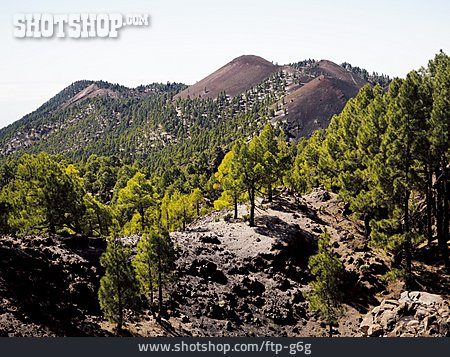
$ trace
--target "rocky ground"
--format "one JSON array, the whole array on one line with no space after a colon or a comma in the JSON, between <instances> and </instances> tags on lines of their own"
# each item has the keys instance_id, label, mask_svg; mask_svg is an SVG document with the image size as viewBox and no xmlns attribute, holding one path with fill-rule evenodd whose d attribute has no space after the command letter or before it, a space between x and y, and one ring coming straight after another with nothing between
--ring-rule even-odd
<instances>
[{"instance_id":1,"label":"rocky ground","mask_svg":"<svg viewBox=\"0 0 450 357\"><path fill-rule=\"evenodd\" d=\"M398 300L392 299L385 299L370 312L366 315L361 323L360 328L364 335L372 337L383 336L398 337L433 336L450 337L450 316L449 301L444 299L439 295L416 291L412 292L404 291Z\"/></svg>"},{"instance_id":2,"label":"rocky ground","mask_svg":"<svg viewBox=\"0 0 450 357\"><path fill-rule=\"evenodd\" d=\"M383 252L370 248L362 234L360 224L345 216L345 206L331 193L318 189L303 197L283 193L271 204L260 201L255 228L240 219L233 220L229 211L214 212L198 219L190 225L186 231L172 234L178 256L174 282L165 291L167 311L159 322L147 310L139 321L127 324L124 335L145 336L321 336L327 333L324 323L308 310L305 294L312 278L307 267L308 257L316 251L318 237L326 228L331 234L333 247L344 264L345 270L344 279L345 313L334 333L341 336L449 336L449 276L435 261L435 247L421 249L414 264L418 291L407 293L399 280L385 284L381 278L388 270L389 259ZM114 326L102 320L97 299L99 279L103 272L97 261L106 244L103 239L34 237L26 238L0 237L0 336L110 335ZM127 241L135 245L137 237L128 237ZM247 212L244 205L239 210L240 217Z\"/></svg>"},{"instance_id":3,"label":"rocky ground","mask_svg":"<svg viewBox=\"0 0 450 357\"><path fill-rule=\"evenodd\" d=\"M28 237L18 238L4 236L0 238L0 336L100 336L110 334L105 331L94 321L100 314L97 298L97 292L101 270L98 263L99 256L106 246L104 240L94 239L51 237Z\"/></svg>"}]
</instances>

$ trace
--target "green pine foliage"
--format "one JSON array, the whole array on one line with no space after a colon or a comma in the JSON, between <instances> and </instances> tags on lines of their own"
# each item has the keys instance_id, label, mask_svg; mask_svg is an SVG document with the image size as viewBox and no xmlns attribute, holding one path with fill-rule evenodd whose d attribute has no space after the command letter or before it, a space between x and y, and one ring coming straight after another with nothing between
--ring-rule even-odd
<instances>
[{"instance_id":1,"label":"green pine foliage","mask_svg":"<svg viewBox=\"0 0 450 357\"><path fill-rule=\"evenodd\" d=\"M326 231L319 237L318 248L318 253L310 257L308 265L311 272L315 277L315 280L310 284L311 290L307 295L310 310L316 312L325 320L329 327L329 337L332 337L333 332L332 328L338 321L343 312L341 300L342 298L341 287L342 283L340 277L343 271L342 264L335 254L330 246L331 235Z\"/></svg>"},{"instance_id":2,"label":"green pine foliage","mask_svg":"<svg viewBox=\"0 0 450 357\"><path fill-rule=\"evenodd\" d=\"M390 84L391 80L389 76L383 74L379 74L376 72L372 72L371 74L365 69L355 66L353 66L349 63L345 62L341 64L342 67L351 72L366 80L369 83L373 85L378 85L382 87L386 87Z\"/></svg>"},{"instance_id":3,"label":"green pine foliage","mask_svg":"<svg viewBox=\"0 0 450 357\"><path fill-rule=\"evenodd\" d=\"M84 193L72 166L66 168L46 153L42 153L38 155L23 155L11 169L11 176L5 180L5 184L2 188L0 201L5 209L2 213L2 226L6 232L18 234L30 234L45 231L53 234L63 229L67 229L72 232L81 232L80 222L85 212L84 199Z\"/></svg>"},{"instance_id":4,"label":"green pine foliage","mask_svg":"<svg viewBox=\"0 0 450 357\"><path fill-rule=\"evenodd\" d=\"M124 244L119 237L113 235L108 240L107 250L102 254L100 261L101 265L105 268L105 274L100 281L100 287L98 293L99 302L104 315L109 321L117 324L117 331L120 332L125 321L125 315L126 311L135 309L139 300L137 283L131 262L132 252L131 248Z\"/></svg>"},{"instance_id":5,"label":"green pine foliage","mask_svg":"<svg viewBox=\"0 0 450 357\"><path fill-rule=\"evenodd\" d=\"M234 159L234 151L230 151L224 157L214 176L217 182L214 189L222 190L221 196L214 202L214 208L218 210L231 207L234 207L234 219L238 219L238 204L243 202L245 198L245 188L242 181Z\"/></svg>"},{"instance_id":6,"label":"green pine foliage","mask_svg":"<svg viewBox=\"0 0 450 357\"><path fill-rule=\"evenodd\" d=\"M448 167L449 141L448 137L449 111L449 57L441 52L429 64L428 68L410 72L404 80L394 79L386 92L379 87L363 87L355 98L348 102L342 113L333 117L326 131L316 131L308 141L301 140L297 146L297 153L293 165L283 182L301 194L320 184L337 193L348 205L356 217L363 220L367 237L373 245L381 246L392 254L394 269L403 269L407 283L412 283L413 277L412 259L416 245L426 238L430 243L437 238L440 247L441 257L448 267L447 243L448 239Z\"/></svg>"},{"instance_id":7,"label":"green pine foliage","mask_svg":"<svg viewBox=\"0 0 450 357\"><path fill-rule=\"evenodd\" d=\"M123 225L130 221L139 222L139 226L133 225L127 229L127 233L142 233L150 228L154 222L147 222L147 211L151 206L156 206L158 197L150 181L145 176L142 172L137 172L127 183L126 187L125 187L119 191L116 207L118 211L118 215L122 220Z\"/></svg>"},{"instance_id":8,"label":"green pine foliage","mask_svg":"<svg viewBox=\"0 0 450 357\"><path fill-rule=\"evenodd\" d=\"M156 235L152 232L149 234L144 234L141 238L137 246L137 253L132 263L135 270L141 293L149 297L150 308L153 309L154 295L154 291L157 286L157 266L156 243Z\"/></svg>"}]
</instances>

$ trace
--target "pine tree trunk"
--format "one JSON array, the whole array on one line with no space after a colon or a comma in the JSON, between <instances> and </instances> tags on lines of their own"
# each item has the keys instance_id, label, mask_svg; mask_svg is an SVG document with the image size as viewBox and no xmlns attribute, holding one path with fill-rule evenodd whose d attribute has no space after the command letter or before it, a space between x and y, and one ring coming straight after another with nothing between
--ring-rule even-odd
<instances>
[{"instance_id":1,"label":"pine tree trunk","mask_svg":"<svg viewBox=\"0 0 450 357\"><path fill-rule=\"evenodd\" d=\"M447 244L448 240L449 231L448 196L449 192L448 187L448 179L447 177L448 171L444 165L441 175L437 177L437 208L436 213L437 211L437 224L438 242L439 248L446 267L450 267Z\"/></svg>"},{"instance_id":2,"label":"pine tree trunk","mask_svg":"<svg viewBox=\"0 0 450 357\"><path fill-rule=\"evenodd\" d=\"M409 217L409 203L410 191L406 190L404 201L404 215L405 213L404 221L404 229L406 237L404 242L405 254L406 266L407 286L410 287L412 282L412 263L411 240L410 230Z\"/></svg>"},{"instance_id":3,"label":"pine tree trunk","mask_svg":"<svg viewBox=\"0 0 450 357\"><path fill-rule=\"evenodd\" d=\"M158 291L159 315L161 315L162 309L162 271L161 273L162 267L161 260L161 256L159 253L158 258Z\"/></svg>"},{"instance_id":4,"label":"pine tree trunk","mask_svg":"<svg viewBox=\"0 0 450 357\"><path fill-rule=\"evenodd\" d=\"M238 199L236 195L234 198L234 219L237 219L238 217Z\"/></svg>"},{"instance_id":5,"label":"pine tree trunk","mask_svg":"<svg viewBox=\"0 0 450 357\"><path fill-rule=\"evenodd\" d=\"M271 184L269 184L268 187L268 201L271 203L273 200L273 189Z\"/></svg>"},{"instance_id":6,"label":"pine tree trunk","mask_svg":"<svg viewBox=\"0 0 450 357\"><path fill-rule=\"evenodd\" d=\"M430 247L433 239L432 232L432 207L433 203L432 190L432 173L431 168L426 168L426 218L427 238L428 244Z\"/></svg>"},{"instance_id":7,"label":"pine tree trunk","mask_svg":"<svg viewBox=\"0 0 450 357\"><path fill-rule=\"evenodd\" d=\"M103 227L102 226L100 217L97 211L97 217L100 233L102 235L104 235Z\"/></svg>"},{"instance_id":8,"label":"pine tree trunk","mask_svg":"<svg viewBox=\"0 0 450 357\"><path fill-rule=\"evenodd\" d=\"M117 280L118 306L118 313L117 330L118 334L122 329L123 321L123 313L122 292L122 285L120 269L121 269L120 264L116 258L116 266L118 277L117 275Z\"/></svg>"},{"instance_id":9,"label":"pine tree trunk","mask_svg":"<svg viewBox=\"0 0 450 357\"><path fill-rule=\"evenodd\" d=\"M407 120L406 126L407 124L406 132L407 136L406 139L405 162L405 185L404 206L404 228L405 240L403 244L404 245L406 265L406 283L407 287L410 287L412 283L412 264L411 239L409 218L409 211L410 187L409 177L410 173L410 161L411 157L410 142L410 134L409 121Z\"/></svg>"},{"instance_id":10,"label":"pine tree trunk","mask_svg":"<svg viewBox=\"0 0 450 357\"><path fill-rule=\"evenodd\" d=\"M93 231L92 222L89 218L88 220L89 228L89 234L93 234Z\"/></svg>"},{"instance_id":11,"label":"pine tree trunk","mask_svg":"<svg viewBox=\"0 0 450 357\"><path fill-rule=\"evenodd\" d=\"M106 220L105 225L105 229L104 227L106 234L106 236L109 235L109 226Z\"/></svg>"},{"instance_id":12,"label":"pine tree trunk","mask_svg":"<svg viewBox=\"0 0 450 357\"><path fill-rule=\"evenodd\" d=\"M329 337L332 337L333 335L332 324L330 321L329 326Z\"/></svg>"},{"instance_id":13,"label":"pine tree trunk","mask_svg":"<svg viewBox=\"0 0 450 357\"><path fill-rule=\"evenodd\" d=\"M254 227L255 225L255 188L253 187L252 186L249 193L250 203L250 218L249 223L250 227Z\"/></svg>"},{"instance_id":14,"label":"pine tree trunk","mask_svg":"<svg viewBox=\"0 0 450 357\"><path fill-rule=\"evenodd\" d=\"M143 208L139 208L139 212L141 216L141 222L142 230L144 230L146 226L145 216L144 212L145 213Z\"/></svg>"},{"instance_id":15,"label":"pine tree trunk","mask_svg":"<svg viewBox=\"0 0 450 357\"><path fill-rule=\"evenodd\" d=\"M118 317L117 326L117 330L118 334L122 329L123 321L123 315L122 296L122 292L120 287L119 285L118 292ZM120 285L120 282L119 283Z\"/></svg>"},{"instance_id":16,"label":"pine tree trunk","mask_svg":"<svg viewBox=\"0 0 450 357\"><path fill-rule=\"evenodd\" d=\"M364 215L364 219L365 237L368 241L369 240L371 231L370 222L372 218L370 214L369 213L365 213Z\"/></svg>"},{"instance_id":17,"label":"pine tree trunk","mask_svg":"<svg viewBox=\"0 0 450 357\"><path fill-rule=\"evenodd\" d=\"M149 276L149 281L150 299L150 309L152 313L153 314L154 314L153 303L154 299L153 288L153 280L151 268L149 263L149 268L148 272Z\"/></svg>"},{"instance_id":18,"label":"pine tree trunk","mask_svg":"<svg viewBox=\"0 0 450 357\"><path fill-rule=\"evenodd\" d=\"M449 169L445 168L444 183L443 182L444 192L444 210L443 229L442 248L442 252L446 268L450 268L450 263L449 259L447 243L449 239L449 201L450 189L448 179L448 170Z\"/></svg>"},{"instance_id":19,"label":"pine tree trunk","mask_svg":"<svg viewBox=\"0 0 450 357\"><path fill-rule=\"evenodd\" d=\"M436 172L436 176L437 180L436 185L436 218L437 236L439 248L440 251L445 264L448 268L449 264L448 251L447 247L448 235L449 224L448 213L448 199L446 195L448 194L448 185L447 181L446 172L438 169Z\"/></svg>"}]
</instances>

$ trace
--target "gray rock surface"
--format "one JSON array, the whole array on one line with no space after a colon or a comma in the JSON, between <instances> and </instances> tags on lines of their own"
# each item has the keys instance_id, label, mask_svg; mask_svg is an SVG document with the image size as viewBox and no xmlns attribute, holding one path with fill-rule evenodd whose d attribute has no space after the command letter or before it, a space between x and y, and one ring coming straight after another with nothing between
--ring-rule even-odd
<instances>
[{"instance_id":1,"label":"gray rock surface","mask_svg":"<svg viewBox=\"0 0 450 357\"><path fill-rule=\"evenodd\" d=\"M375 337L379 336L400 337L425 336L442 337L450 337L450 314L449 301L440 295L419 291L404 291L398 300L387 299L382 301L380 305L372 309L369 313L364 316L360 325L360 330L364 336Z\"/></svg>"}]
</instances>

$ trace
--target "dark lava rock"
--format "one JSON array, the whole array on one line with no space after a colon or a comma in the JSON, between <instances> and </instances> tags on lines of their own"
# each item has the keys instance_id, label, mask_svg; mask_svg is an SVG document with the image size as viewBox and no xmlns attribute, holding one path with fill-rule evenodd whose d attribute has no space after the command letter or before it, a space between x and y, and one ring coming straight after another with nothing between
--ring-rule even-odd
<instances>
[{"instance_id":1,"label":"dark lava rock","mask_svg":"<svg viewBox=\"0 0 450 357\"><path fill-rule=\"evenodd\" d=\"M200 240L202 243L213 244L221 244L221 242L218 238L217 236L213 235L203 235L205 236L200 236Z\"/></svg>"},{"instance_id":2,"label":"dark lava rock","mask_svg":"<svg viewBox=\"0 0 450 357\"><path fill-rule=\"evenodd\" d=\"M231 267L230 267L227 272L231 275L239 275L237 274L243 275L247 273L248 271L246 267L242 265L235 265Z\"/></svg>"},{"instance_id":3,"label":"dark lava rock","mask_svg":"<svg viewBox=\"0 0 450 357\"><path fill-rule=\"evenodd\" d=\"M220 320L225 319L226 315L227 315L227 311L225 303L222 300L221 302L217 302L213 304L208 307L208 316L214 319L216 319Z\"/></svg>"},{"instance_id":4,"label":"dark lava rock","mask_svg":"<svg viewBox=\"0 0 450 357\"><path fill-rule=\"evenodd\" d=\"M299 290L296 290L294 294L292 299L292 303L295 304L302 302L306 301L305 300L303 293Z\"/></svg>"},{"instance_id":5,"label":"dark lava rock","mask_svg":"<svg viewBox=\"0 0 450 357\"><path fill-rule=\"evenodd\" d=\"M0 284L0 306L7 300L9 305L3 305L4 311L10 311L14 316L6 314L0 323L0 330L8 330L12 328L10 336L103 336L108 334L96 324L88 320L87 316L101 316L97 294L100 277L103 273L103 269L99 264L99 258L103 250L96 247L91 247L89 238L75 237L66 238L54 236L45 237L33 236L16 238L7 236L0 236L0 269L1 273Z\"/></svg>"},{"instance_id":6,"label":"dark lava rock","mask_svg":"<svg viewBox=\"0 0 450 357\"><path fill-rule=\"evenodd\" d=\"M251 293L255 295L259 295L263 293L265 290L265 286L254 278L252 277L244 277L241 281L242 285L248 289Z\"/></svg>"},{"instance_id":7,"label":"dark lava rock","mask_svg":"<svg viewBox=\"0 0 450 357\"><path fill-rule=\"evenodd\" d=\"M272 318L275 323L281 325L292 325L296 323L296 320L293 313L292 308L288 307L290 308L277 309L273 314Z\"/></svg>"},{"instance_id":8,"label":"dark lava rock","mask_svg":"<svg viewBox=\"0 0 450 357\"><path fill-rule=\"evenodd\" d=\"M283 279L279 282L278 287L281 291L286 291L291 288L291 284L288 279Z\"/></svg>"},{"instance_id":9,"label":"dark lava rock","mask_svg":"<svg viewBox=\"0 0 450 357\"><path fill-rule=\"evenodd\" d=\"M217 268L217 264L207 260L203 259L199 260L195 259L192 263L188 271L188 273L192 275L201 277L205 279L205 280L209 280L221 284L227 284L227 279L225 275L222 271Z\"/></svg>"},{"instance_id":10,"label":"dark lava rock","mask_svg":"<svg viewBox=\"0 0 450 357\"><path fill-rule=\"evenodd\" d=\"M232 288L232 293L236 296L241 298L246 296L249 295L249 290L245 287L240 284L234 284Z\"/></svg>"},{"instance_id":11,"label":"dark lava rock","mask_svg":"<svg viewBox=\"0 0 450 357\"><path fill-rule=\"evenodd\" d=\"M265 304L266 303L264 298L260 296L257 296L253 301L253 303L255 306L260 308L264 306Z\"/></svg>"}]
</instances>

